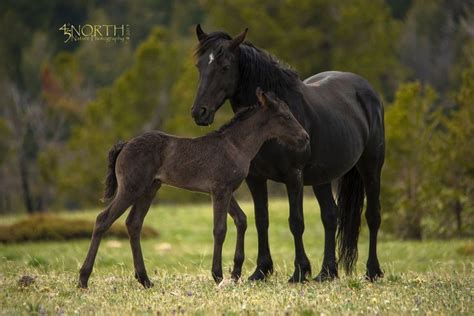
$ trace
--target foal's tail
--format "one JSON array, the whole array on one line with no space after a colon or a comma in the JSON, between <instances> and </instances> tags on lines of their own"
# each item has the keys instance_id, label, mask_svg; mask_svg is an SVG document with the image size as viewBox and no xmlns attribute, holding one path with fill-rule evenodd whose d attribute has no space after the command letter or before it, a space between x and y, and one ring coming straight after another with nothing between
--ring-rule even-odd
<instances>
[{"instance_id":1,"label":"foal's tail","mask_svg":"<svg viewBox=\"0 0 474 316\"><path fill-rule=\"evenodd\" d=\"M355 165L349 172L344 175L340 183L337 200L338 212L337 241L338 245L339 264L342 264L346 274L351 274L357 261L358 253L357 249L359 232L361 223L361 215L363 207L365 190L362 179Z\"/></svg>"},{"instance_id":2,"label":"foal's tail","mask_svg":"<svg viewBox=\"0 0 474 316\"><path fill-rule=\"evenodd\" d=\"M105 186L104 195L102 201L107 201L111 199L114 195L116 191L117 187L117 180L115 172L115 167L117 158L119 154L123 148L126 142L120 141L111 148L108 155L108 170L105 182Z\"/></svg>"}]
</instances>

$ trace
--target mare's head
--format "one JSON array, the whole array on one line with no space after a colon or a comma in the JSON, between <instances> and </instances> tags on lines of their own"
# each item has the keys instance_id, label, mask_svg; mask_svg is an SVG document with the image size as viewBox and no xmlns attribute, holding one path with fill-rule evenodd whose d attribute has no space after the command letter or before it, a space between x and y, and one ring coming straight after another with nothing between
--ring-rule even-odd
<instances>
[{"instance_id":1,"label":"mare's head","mask_svg":"<svg viewBox=\"0 0 474 316\"><path fill-rule=\"evenodd\" d=\"M216 112L228 98L232 96L236 91L239 79L239 66L238 62L239 46L244 40L248 30L246 29L234 38L223 32L217 32L206 34L198 24L196 28L196 34L199 41L199 45L196 53L197 57L197 66L199 73L199 85L195 100L192 109L192 115L197 125L208 125L212 124Z\"/></svg>"},{"instance_id":2,"label":"mare's head","mask_svg":"<svg viewBox=\"0 0 474 316\"><path fill-rule=\"evenodd\" d=\"M309 136L305 130L293 115L285 102L281 100L272 92L265 92L258 88L257 87L256 94L259 105L263 108L263 112L267 119L264 127L266 132L270 133L271 138L276 138L278 141L287 146L304 150L309 146Z\"/></svg>"}]
</instances>

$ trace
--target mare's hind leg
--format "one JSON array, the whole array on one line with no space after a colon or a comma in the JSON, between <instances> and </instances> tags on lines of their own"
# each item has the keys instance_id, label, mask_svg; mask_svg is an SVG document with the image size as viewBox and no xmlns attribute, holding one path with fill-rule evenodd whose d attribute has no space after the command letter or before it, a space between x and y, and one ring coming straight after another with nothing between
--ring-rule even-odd
<instances>
[{"instance_id":1,"label":"mare's hind leg","mask_svg":"<svg viewBox=\"0 0 474 316\"><path fill-rule=\"evenodd\" d=\"M383 141L377 146L370 146L370 144L357 164L357 167L363 179L365 189L367 198L367 209L365 215L369 229L369 234L370 238L369 245L369 252L367 264L367 271L366 276L371 282L378 278L383 277L383 273L380 267L377 254L377 237L379 228L381 223L380 206L380 184L381 170L384 158L384 148Z\"/></svg>"},{"instance_id":2,"label":"mare's hind leg","mask_svg":"<svg viewBox=\"0 0 474 316\"><path fill-rule=\"evenodd\" d=\"M108 207L98 215L96 221L92 236L92 238L86 258L80 270L79 288L87 288L87 283L93 268L94 263L101 240L103 235L110 227L116 219L118 219L133 202L133 199L130 195L118 193L117 195Z\"/></svg>"},{"instance_id":3,"label":"mare's hind leg","mask_svg":"<svg viewBox=\"0 0 474 316\"><path fill-rule=\"evenodd\" d=\"M240 207L234 197L232 197L230 202L229 211L230 216L233 218L237 231L237 236L235 253L234 258L234 266L231 275L232 279L237 281L241 276L241 272L244 259L244 242L245 232L247 228L247 219L245 214Z\"/></svg>"},{"instance_id":4,"label":"mare's hind leg","mask_svg":"<svg viewBox=\"0 0 474 316\"><path fill-rule=\"evenodd\" d=\"M314 185L313 190L320 207L321 217L323 224L325 233L324 254L322 266L320 273L316 276L314 280L320 282L333 280L333 279L338 277L338 273L335 252L336 243L335 238L337 223L337 209L332 192L331 183L321 185Z\"/></svg>"},{"instance_id":5,"label":"mare's hind leg","mask_svg":"<svg viewBox=\"0 0 474 316\"><path fill-rule=\"evenodd\" d=\"M154 180L154 181L141 197L134 204L126 221L127 230L129 235L135 270L135 277L145 288L149 288L153 286L152 282L149 280L144 263L140 241L140 236L144 219L156 194L157 191L161 185L160 180Z\"/></svg>"}]
</instances>

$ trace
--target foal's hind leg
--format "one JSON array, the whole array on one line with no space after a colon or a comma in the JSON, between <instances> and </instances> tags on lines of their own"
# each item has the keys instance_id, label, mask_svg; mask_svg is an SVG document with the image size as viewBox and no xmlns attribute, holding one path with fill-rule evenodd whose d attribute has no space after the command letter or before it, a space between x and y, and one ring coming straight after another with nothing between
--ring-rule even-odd
<instances>
[{"instance_id":1,"label":"foal's hind leg","mask_svg":"<svg viewBox=\"0 0 474 316\"><path fill-rule=\"evenodd\" d=\"M336 245L335 238L337 223L337 209L332 192L331 183L320 185L314 185L313 190L314 192L320 207L321 217L323 224L325 233L324 254L322 266L320 273L316 276L315 281L322 282L332 280L338 277L338 273L335 254L335 249Z\"/></svg>"},{"instance_id":2,"label":"foal's hind leg","mask_svg":"<svg viewBox=\"0 0 474 316\"><path fill-rule=\"evenodd\" d=\"M149 288L153 286L152 282L148 278L143 258L140 240L140 236L144 219L156 194L157 191L161 185L160 180L154 180L154 181L141 197L135 202L126 221L126 225L130 240L135 270L135 277L145 288Z\"/></svg>"},{"instance_id":3,"label":"foal's hind leg","mask_svg":"<svg viewBox=\"0 0 474 316\"><path fill-rule=\"evenodd\" d=\"M225 239L227 228L227 214L229 207L232 192L226 189L215 192L217 191L212 192L213 211L214 219L213 236L214 234L214 246L212 266L212 274L214 279L216 283L220 283L223 279L222 268L222 249L223 243Z\"/></svg>"},{"instance_id":4,"label":"foal's hind leg","mask_svg":"<svg viewBox=\"0 0 474 316\"><path fill-rule=\"evenodd\" d=\"M83 288L87 288L87 283L93 268L94 263L100 243L104 233L108 230L115 220L118 219L133 202L132 198L126 194L117 193L117 195L108 207L98 215L96 221L92 236L92 238L88 253L84 262L80 270L80 274L79 287Z\"/></svg>"},{"instance_id":5,"label":"foal's hind leg","mask_svg":"<svg viewBox=\"0 0 474 316\"><path fill-rule=\"evenodd\" d=\"M378 278L383 277L383 273L380 267L377 254L377 237L379 228L381 223L380 206L380 184L381 170L384 158L384 151L383 142L381 142L379 146L374 146L370 147L366 150L357 164L357 167L363 179L367 198L367 209L365 215L369 229L370 242L369 243L369 252L367 264L367 271L366 276L371 282Z\"/></svg>"},{"instance_id":6,"label":"foal's hind leg","mask_svg":"<svg viewBox=\"0 0 474 316\"><path fill-rule=\"evenodd\" d=\"M244 254L244 242L245 232L247 228L247 219L245 214L240 207L234 197L232 197L229 208L229 214L233 219L236 226L237 232L237 236L235 253L234 258L234 265L233 269L231 273L232 278L237 281L241 276L241 271L245 255Z\"/></svg>"}]
</instances>

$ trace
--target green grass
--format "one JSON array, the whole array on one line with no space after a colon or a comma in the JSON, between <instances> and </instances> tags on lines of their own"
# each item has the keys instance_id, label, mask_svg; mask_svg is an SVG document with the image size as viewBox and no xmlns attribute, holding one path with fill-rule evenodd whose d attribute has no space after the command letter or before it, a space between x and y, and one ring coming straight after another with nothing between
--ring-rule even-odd
<instances>
[{"instance_id":1,"label":"green grass","mask_svg":"<svg viewBox=\"0 0 474 316\"><path fill-rule=\"evenodd\" d=\"M257 239L251 203L241 203L249 218L249 227L246 237L246 261L244 267L244 281L237 283L229 282L235 239L235 228L229 219L223 258L225 280L219 287L214 284L210 271L212 252L212 214L210 205L156 206L150 210L146 223L160 231L160 238L142 241L143 249L149 275L155 286L147 291L133 279L133 266L128 241L107 239L102 243L88 290L76 289L78 270L87 251L88 240L0 245L0 314L74 314L126 314L131 313L164 314L177 313L224 314L254 313L275 314L337 314L344 313L423 314L427 313L442 314L474 313L473 299L474 289L474 253L472 240L405 242L389 240L382 233L379 245L379 258L386 275L384 279L373 284L362 279L368 246L366 228L362 232L360 242L360 256L355 277L342 276L335 282L320 284L314 282L293 285L286 283L293 269L293 239L288 227L287 201L270 202L270 242L276 273L265 283L252 283L245 280L255 267ZM317 273L321 263L323 246L323 229L315 202L309 199L305 203L306 231L304 235L306 250L312 263L313 273ZM97 212L98 211L63 215L72 218L94 219ZM21 286L18 281L24 275L35 277L35 282L28 286ZM2 218L2 223L11 223L19 218Z\"/></svg>"}]
</instances>

